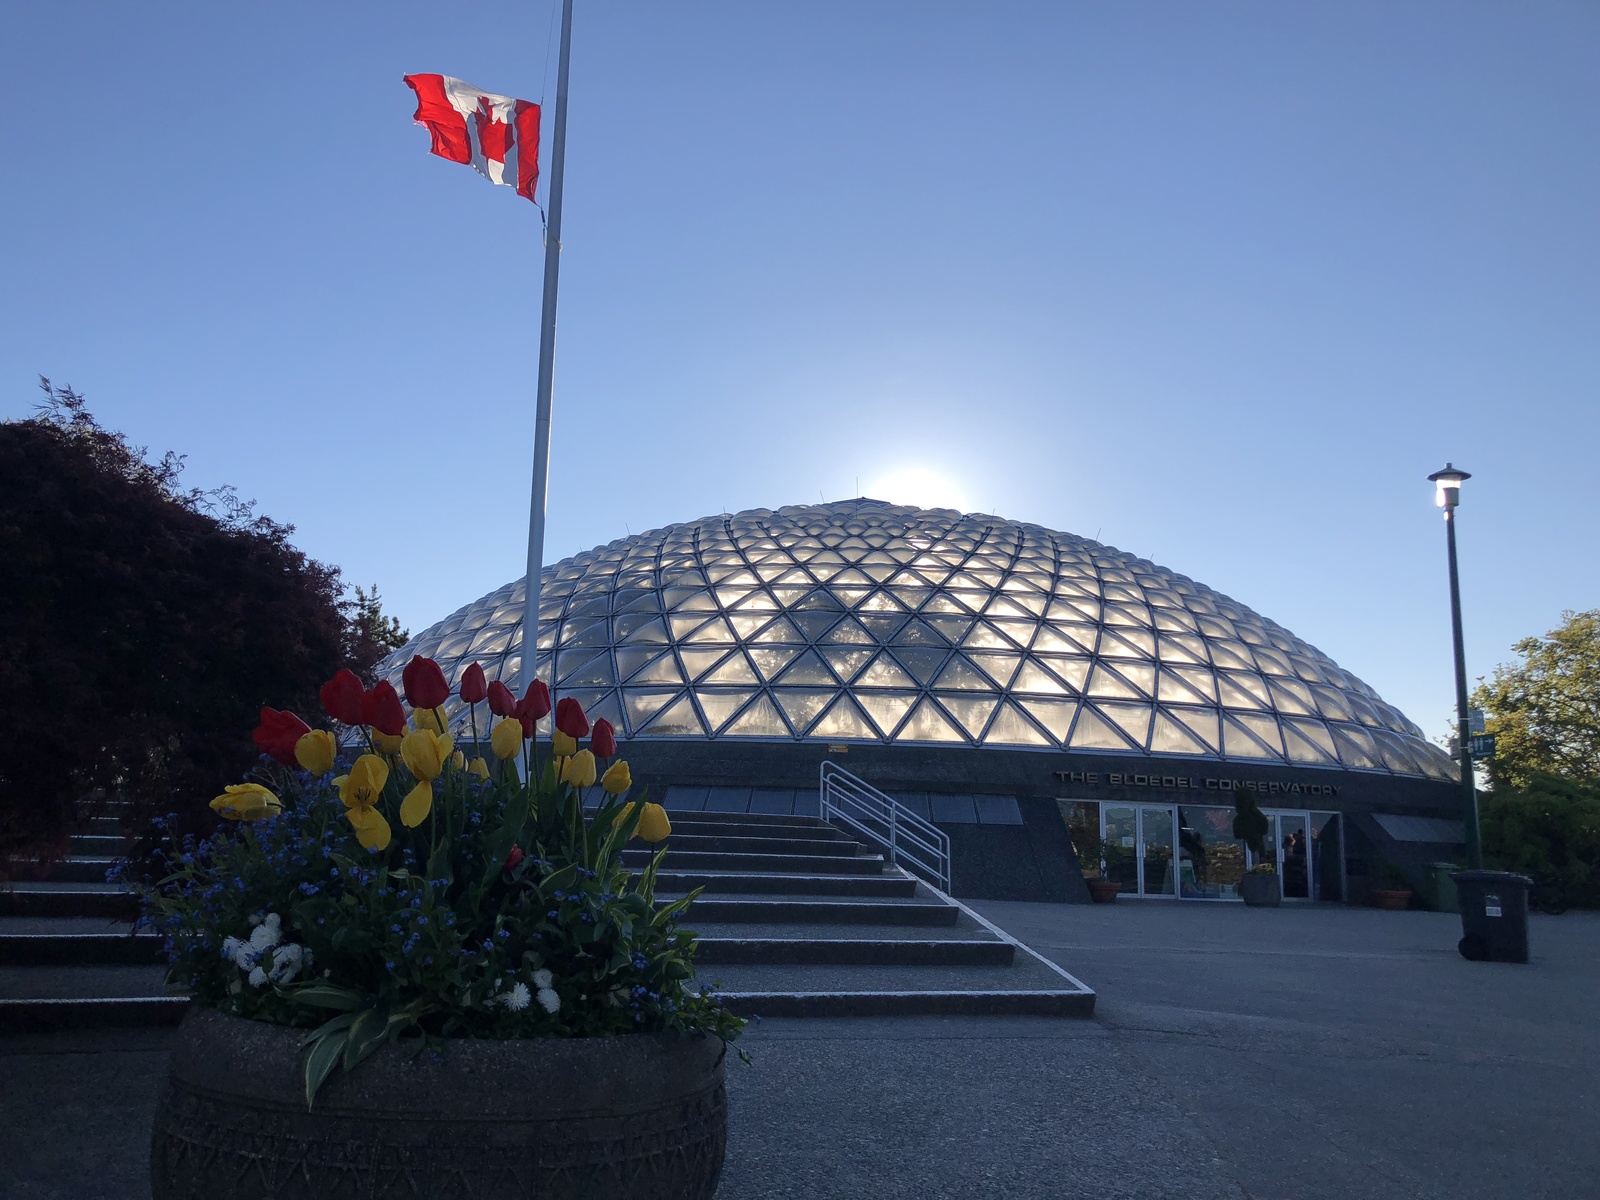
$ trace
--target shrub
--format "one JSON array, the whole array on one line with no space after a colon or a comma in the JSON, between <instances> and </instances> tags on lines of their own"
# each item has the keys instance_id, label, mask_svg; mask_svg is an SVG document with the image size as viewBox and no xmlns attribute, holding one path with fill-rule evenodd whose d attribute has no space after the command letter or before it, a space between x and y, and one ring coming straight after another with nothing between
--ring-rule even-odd
<instances>
[{"instance_id":1,"label":"shrub","mask_svg":"<svg viewBox=\"0 0 1600 1200\"><path fill-rule=\"evenodd\" d=\"M1480 825L1485 859L1497 867L1527 874L1542 882L1555 881L1564 887L1568 901L1575 906L1600 907L1600 789L1548 774L1534 774L1524 789L1497 786L1483 797L1480 807Z\"/></svg>"}]
</instances>

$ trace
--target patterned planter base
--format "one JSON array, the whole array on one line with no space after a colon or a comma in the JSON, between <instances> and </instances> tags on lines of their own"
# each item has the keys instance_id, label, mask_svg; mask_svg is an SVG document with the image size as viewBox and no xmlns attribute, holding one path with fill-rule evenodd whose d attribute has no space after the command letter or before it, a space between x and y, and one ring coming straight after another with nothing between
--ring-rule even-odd
<instances>
[{"instance_id":1,"label":"patterned planter base","mask_svg":"<svg viewBox=\"0 0 1600 1200\"><path fill-rule=\"evenodd\" d=\"M1238 891L1245 904L1249 906L1280 906L1282 898L1279 877L1275 872L1259 871L1249 871L1244 874L1238 885Z\"/></svg>"},{"instance_id":2,"label":"patterned planter base","mask_svg":"<svg viewBox=\"0 0 1600 1200\"><path fill-rule=\"evenodd\" d=\"M153 1200L388 1200L459 1200L488 1196L513 1200L711 1200L718 1186L726 1144L725 1046L719 1039L631 1037L452 1042L438 1058L405 1045L384 1047L351 1073L337 1071L326 1081L309 1113L304 1098L301 1044L306 1032L194 1009L179 1030L168 1083L155 1118L151 1159Z\"/></svg>"},{"instance_id":3,"label":"patterned planter base","mask_svg":"<svg viewBox=\"0 0 1600 1200\"><path fill-rule=\"evenodd\" d=\"M1115 901L1120 890L1120 885L1113 881L1096 879L1086 881L1093 902L1098 904L1111 903Z\"/></svg>"}]
</instances>

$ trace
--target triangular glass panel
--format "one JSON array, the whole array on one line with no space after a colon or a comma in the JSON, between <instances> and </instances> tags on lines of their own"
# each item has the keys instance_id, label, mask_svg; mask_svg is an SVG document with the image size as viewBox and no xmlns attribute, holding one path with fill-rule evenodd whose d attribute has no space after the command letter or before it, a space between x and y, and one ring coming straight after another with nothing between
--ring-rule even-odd
<instances>
[{"instance_id":1,"label":"triangular glass panel","mask_svg":"<svg viewBox=\"0 0 1600 1200\"><path fill-rule=\"evenodd\" d=\"M838 614L830 612L807 612L794 615L793 619L795 623L808 640L821 639L835 625L839 623Z\"/></svg>"},{"instance_id":2,"label":"triangular glass panel","mask_svg":"<svg viewBox=\"0 0 1600 1200\"><path fill-rule=\"evenodd\" d=\"M774 690L774 696L797 734L803 734L825 705L837 695L837 690L780 688Z\"/></svg>"},{"instance_id":3,"label":"triangular glass panel","mask_svg":"<svg viewBox=\"0 0 1600 1200\"><path fill-rule=\"evenodd\" d=\"M938 698L941 704L974 741L979 739L998 702L998 697L967 697L941 694Z\"/></svg>"},{"instance_id":4,"label":"triangular glass panel","mask_svg":"<svg viewBox=\"0 0 1600 1200\"><path fill-rule=\"evenodd\" d=\"M827 632L826 639L829 643L842 644L860 644L871 645L877 640L854 618L847 618Z\"/></svg>"},{"instance_id":5,"label":"triangular glass panel","mask_svg":"<svg viewBox=\"0 0 1600 1200\"><path fill-rule=\"evenodd\" d=\"M924 686L929 684L945 660L947 652L928 648L912 648L898 652L895 656L904 667Z\"/></svg>"},{"instance_id":6,"label":"triangular glass panel","mask_svg":"<svg viewBox=\"0 0 1600 1200\"><path fill-rule=\"evenodd\" d=\"M1108 749L1125 750L1129 749L1128 739L1122 735L1114 725L1103 718L1090 705L1083 705L1071 737L1070 746L1075 749Z\"/></svg>"},{"instance_id":7,"label":"triangular glass panel","mask_svg":"<svg viewBox=\"0 0 1600 1200\"><path fill-rule=\"evenodd\" d=\"M1224 754L1231 758L1270 759L1282 757L1282 741L1275 721L1269 717L1252 717L1244 714L1226 713L1224 721Z\"/></svg>"},{"instance_id":8,"label":"triangular glass panel","mask_svg":"<svg viewBox=\"0 0 1600 1200\"><path fill-rule=\"evenodd\" d=\"M1039 626L1032 622L1009 619L994 619L985 621L999 631L1018 647L1024 649L1029 647Z\"/></svg>"},{"instance_id":9,"label":"triangular glass panel","mask_svg":"<svg viewBox=\"0 0 1600 1200\"><path fill-rule=\"evenodd\" d=\"M696 679L704 672L710 669L728 653L722 649L690 649L680 648L679 657L686 674L691 681Z\"/></svg>"},{"instance_id":10,"label":"triangular glass panel","mask_svg":"<svg viewBox=\"0 0 1600 1200\"><path fill-rule=\"evenodd\" d=\"M768 696L764 692L719 732L722 737L787 738L791 736L790 729Z\"/></svg>"},{"instance_id":11,"label":"triangular glass panel","mask_svg":"<svg viewBox=\"0 0 1600 1200\"><path fill-rule=\"evenodd\" d=\"M984 612L986 616L1030 619L1035 615L1011 598L1004 595L995 595L985 607Z\"/></svg>"},{"instance_id":12,"label":"triangular glass panel","mask_svg":"<svg viewBox=\"0 0 1600 1200\"><path fill-rule=\"evenodd\" d=\"M1154 753L1205 755L1210 753L1210 749L1181 724L1175 721L1164 711L1157 708L1151 738L1150 750Z\"/></svg>"},{"instance_id":13,"label":"triangular glass panel","mask_svg":"<svg viewBox=\"0 0 1600 1200\"><path fill-rule=\"evenodd\" d=\"M1291 762L1319 764L1337 763L1337 758L1332 746L1332 737L1326 728L1318 723L1285 719L1283 723L1287 755Z\"/></svg>"},{"instance_id":14,"label":"triangular glass panel","mask_svg":"<svg viewBox=\"0 0 1600 1200\"><path fill-rule=\"evenodd\" d=\"M925 620L913 619L904 624L894 636L893 643L896 647L909 647L918 646L944 648L948 643L947 639L929 625Z\"/></svg>"},{"instance_id":15,"label":"triangular glass panel","mask_svg":"<svg viewBox=\"0 0 1600 1200\"><path fill-rule=\"evenodd\" d=\"M719 589L718 596L725 606L745 614L753 614L770 613L777 610L779 606L769 593L762 589L754 589L735 598L731 595L725 595Z\"/></svg>"},{"instance_id":16,"label":"triangular glass panel","mask_svg":"<svg viewBox=\"0 0 1600 1200\"><path fill-rule=\"evenodd\" d=\"M830 582L836 586L853 584L870 587L876 582L860 570L854 567L849 567L835 574Z\"/></svg>"},{"instance_id":17,"label":"triangular glass panel","mask_svg":"<svg viewBox=\"0 0 1600 1200\"><path fill-rule=\"evenodd\" d=\"M1355 725L1331 725L1338 747L1340 760L1348 767L1375 768L1380 766L1376 747L1367 731Z\"/></svg>"},{"instance_id":18,"label":"triangular glass panel","mask_svg":"<svg viewBox=\"0 0 1600 1200\"><path fill-rule=\"evenodd\" d=\"M805 639L787 618L780 617L764 627L749 640L756 644L803 644Z\"/></svg>"},{"instance_id":19,"label":"triangular glass panel","mask_svg":"<svg viewBox=\"0 0 1600 1200\"><path fill-rule=\"evenodd\" d=\"M856 699L877 726L885 738L889 738L917 698L917 693L891 692L869 692L856 694Z\"/></svg>"},{"instance_id":20,"label":"triangular glass panel","mask_svg":"<svg viewBox=\"0 0 1600 1200\"><path fill-rule=\"evenodd\" d=\"M1239 669L1249 671L1254 669L1255 665L1247 650L1241 643L1215 638L1207 638L1207 644L1212 660L1217 666Z\"/></svg>"},{"instance_id":21,"label":"triangular glass panel","mask_svg":"<svg viewBox=\"0 0 1600 1200\"><path fill-rule=\"evenodd\" d=\"M1204 708L1174 708L1167 708L1168 715L1183 725L1205 745L1210 753L1214 754L1218 752L1221 744L1219 715L1216 709Z\"/></svg>"},{"instance_id":22,"label":"triangular glass panel","mask_svg":"<svg viewBox=\"0 0 1600 1200\"><path fill-rule=\"evenodd\" d=\"M659 684L681 685L684 681L682 674L672 653L668 652L656 658L630 679L630 685Z\"/></svg>"},{"instance_id":23,"label":"triangular glass panel","mask_svg":"<svg viewBox=\"0 0 1600 1200\"><path fill-rule=\"evenodd\" d=\"M806 592L806 588L786 586L776 586L769 590L779 606L787 608L795 604Z\"/></svg>"},{"instance_id":24,"label":"triangular glass panel","mask_svg":"<svg viewBox=\"0 0 1600 1200\"><path fill-rule=\"evenodd\" d=\"M875 688L882 687L915 687L917 682L886 652L880 652L872 662L855 682L854 686Z\"/></svg>"},{"instance_id":25,"label":"triangular glass panel","mask_svg":"<svg viewBox=\"0 0 1600 1200\"><path fill-rule=\"evenodd\" d=\"M587 666L597 657L604 657L609 660L609 650L582 649L564 649L557 655L557 681L564 684L576 672Z\"/></svg>"},{"instance_id":26,"label":"triangular glass panel","mask_svg":"<svg viewBox=\"0 0 1600 1200\"><path fill-rule=\"evenodd\" d=\"M762 646L749 648L748 654L762 676L768 680L774 679L801 650L797 647L781 646Z\"/></svg>"},{"instance_id":27,"label":"triangular glass panel","mask_svg":"<svg viewBox=\"0 0 1600 1200\"><path fill-rule=\"evenodd\" d=\"M635 672L659 656L659 650L654 648L640 649L623 647L615 651L619 677L626 682Z\"/></svg>"},{"instance_id":28,"label":"triangular glass panel","mask_svg":"<svg viewBox=\"0 0 1600 1200\"><path fill-rule=\"evenodd\" d=\"M731 628L723 618L717 617L696 629L686 637L680 638L680 641L690 643L730 643L735 640Z\"/></svg>"},{"instance_id":29,"label":"triangular glass panel","mask_svg":"<svg viewBox=\"0 0 1600 1200\"><path fill-rule=\"evenodd\" d=\"M1008 688L1022 661L1020 654L999 652L974 652L967 653L968 658L977 665L1002 689Z\"/></svg>"},{"instance_id":30,"label":"triangular glass panel","mask_svg":"<svg viewBox=\"0 0 1600 1200\"><path fill-rule=\"evenodd\" d=\"M675 614L670 616L668 620L674 640L683 640L694 630L705 622L705 615L701 613L692 613L681 615Z\"/></svg>"},{"instance_id":31,"label":"triangular glass panel","mask_svg":"<svg viewBox=\"0 0 1600 1200\"><path fill-rule=\"evenodd\" d=\"M643 730L643 736L650 737L703 736L706 732L687 693L657 714Z\"/></svg>"},{"instance_id":32,"label":"triangular glass panel","mask_svg":"<svg viewBox=\"0 0 1600 1200\"><path fill-rule=\"evenodd\" d=\"M674 613L717 612L718 604L709 591L702 589L669 588L664 591L671 609ZM676 593L678 600L671 599Z\"/></svg>"},{"instance_id":33,"label":"triangular glass panel","mask_svg":"<svg viewBox=\"0 0 1600 1200\"><path fill-rule=\"evenodd\" d=\"M895 588L892 593L895 599L906 607L914 610L920 608L932 595L931 589L925 588Z\"/></svg>"},{"instance_id":34,"label":"triangular glass panel","mask_svg":"<svg viewBox=\"0 0 1600 1200\"><path fill-rule=\"evenodd\" d=\"M1214 698L1199 691L1187 681L1169 669L1160 670L1157 686L1159 699L1165 703L1193 704L1211 702Z\"/></svg>"},{"instance_id":35,"label":"triangular glass panel","mask_svg":"<svg viewBox=\"0 0 1600 1200\"><path fill-rule=\"evenodd\" d=\"M1080 693L1084 692L1092 663L1090 659L1083 657L1067 657L1055 655L1036 655L1037 660L1072 689Z\"/></svg>"},{"instance_id":36,"label":"triangular glass panel","mask_svg":"<svg viewBox=\"0 0 1600 1200\"><path fill-rule=\"evenodd\" d=\"M1093 697L1136 698L1141 693L1116 672L1103 664L1098 664L1095 668L1088 685L1087 694Z\"/></svg>"},{"instance_id":37,"label":"triangular glass panel","mask_svg":"<svg viewBox=\"0 0 1600 1200\"><path fill-rule=\"evenodd\" d=\"M859 603L859 611L866 613L901 613L906 611L906 606L886 591L878 590L863 602Z\"/></svg>"},{"instance_id":38,"label":"triangular glass panel","mask_svg":"<svg viewBox=\"0 0 1600 1200\"><path fill-rule=\"evenodd\" d=\"M1297 680L1285 678L1268 678L1268 682L1275 706L1280 713L1315 715L1316 709L1308 687Z\"/></svg>"},{"instance_id":39,"label":"triangular glass panel","mask_svg":"<svg viewBox=\"0 0 1600 1200\"><path fill-rule=\"evenodd\" d=\"M797 657L795 661L783 675L781 682L787 686L805 685L836 684L835 678L814 651L808 650Z\"/></svg>"},{"instance_id":40,"label":"triangular glass panel","mask_svg":"<svg viewBox=\"0 0 1600 1200\"><path fill-rule=\"evenodd\" d=\"M1141 749L1145 747L1150 731L1153 706L1145 704L1113 703L1102 703L1096 706L1101 714L1112 721Z\"/></svg>"},{"instance_id":41,"label":"triangular glass panel","mask_svg":"<svg viewBox=\"0 0 1600 1200\"><path fill-rule=\"evenodd\" d=\"M819 652L842 680L848 681L873 655L874 651L864 647L826 645L819 648Z\"/></svg>"},{"instance_id":42,"label":"triangular glass panel","mask_svg":"<svg viewBox=\"0 0 1600 1200\"><path fill-rule=\"evenodd\" d=\"M962 648L1014 650L1016 648L1012 642L986 621L977 621L961 641Z\"/></svg>"},{"instance_id":43,"label":"triangular glass panel","mask_svg":"<svg viewBox=\"0 0 1600 1200\"><path fill-rule=\"evenodd\" d=\"M558 641L563 648L578 647L598 647L610 644L611 638L610 622L607 620L584 622L567 622L563 624Z\"/></svg>"},{"instance_id":44,"label":"triangular glass panel","mask_svg":"<svg viewBox=\"0 0 1600 1200\"><path fill-rule=\"evenodd\" d=\"M1051 742L1023 713L1014 703L1007 701L999 710L983 739L985 745L1049 746Z\"/></svg>"},{"instance_id":45,"label":"triangular glass panel","mask_svg":"<svg viewBox=\"0 0 1600 1200\"><path fill-rule=\"evenodd\" d=\"M1158 650L1161 660L1166 663L1202 663L1206 660L1188 644L1191 640L1187 638L1181 639L1172 636L1164 635L1158 638Z\"/></svg>"},{"instance_id":46,"label":"triangular glass panel","mask_svg":"<svg viewBox=\"0 0 1600 1200\"><path fill-rule=\"evenodd\" d=\"M861 586L852 586L847 585L834 587L834 595L846 608L853 608L861 604L868 596L872 594L868 588Z\"/></svg>"},{"instance_id":47,"label":"triangular glass panel","mask_svg":"<svg viewBox=\"0 0 1600 1200\"><path fill-rule=\"evenodd\" d=\"M1077 654L1093 654L1098 642L1098 630L1091 626L1058 623L1041 628L1034 647L1038 651L1056 651Z\"/></svg>"},{"instance_id":48,"label":"triangular glass panel","mask_svg":"<svg viewBox=\"0 0 1600 1200\"><path fill-rule=\"evenodd\" d=\"M695 696L703 713L708 727L714 730L726 724L733 715L751 696L751 692L747 690L702 689L695 690Z\"/></svg>"},{"instance_id":49,"label":"triangular glass panel","mask_svg":"<svg viewBox=\"0 0 1600 1200\"><path fill-rule=\"evenodd\" d=\"M1219 673L1217 677L1222 705L1232 709L1257 710L1267 709L1268 705L1264 698L1256 694L1256 689L1247 686L1244 682L1252 677L1237 674Z\"/></svg>"},{"instance_id":50,"label":"triangular glass panel","mask_svg":"<svg viewBox=\"0 0 1600 1200\"><path fill-rule=\"evenodd\" d=\"M896 738L897 742L963 743L967 740L955 725L930 699L924 698L915 708L905 722Z\"/></svg>"},{"instance_id":51,"label":"triangular glass panel","mask_svg":"<svg viewBox=\"0 0 1600 1200\"><path fill-rule=\"evenodd\" d=\"M959 643L969 630L973 623L970 617L942 614L929 614L925 609L923 619L926 624L942 635L952 643Z\"/></svg>"},{"instance_id":52,"label":"triangular glass panel","mask_svg":"<svg viewBox=\"0 0 1600 1200\"><path fill-rule=\"evenodd\" d=\"M742 641L747 639L754 633L766 625L770 618L768 613L758 613L749 615L733 614L729 616L729 620L735 632L736 637Z\"/></svg>"},{"instance_id":53,"label":"triangular glass panel","mask_svg":"<svg viewBox=\"0 0 1600 1200\"><path fill-rule=\"evenodd\" d=\"M987 594L991 589L981 580L966 572L958 572L952 576L946 586L952 589L970 589Z\"/></svg>"},{"instance_id":54,"label":"triangular glass panel","mask_svg":"<svg viewBox=\"0 0 1600 1200\"><path fill-rule=\"evenodd\" d=\"M960 654L950 656L950 660L935 680L933 686L942 689L975 691L980 690L992 690L993 686L990 680L968 662Z\"/></svg>"},{"instance_id":55,"label":"triangular glass panel","mask_svg":"<svg viewBox=\"0 0 1600 1200\"><path fill-rule=\"evenodd\" d=\"M642 725L658 712L665 705L680 693L675 690L636 689L630 687L623 689L624 705L628 719L628 727L636 733L641 729Z\"/></svg>"},{"instance_id":56,"label":"triangular glass panel","mask_svg":"<svg viewBox=\"0 0 1600 1200\"><path fill-rule=\"evenodd\" d=\"M792 610L798 612L811 612L816 611L842 613L845 606L827 589L820 588L813 591L802 600L792 606Z\"/></svg>"},{"instance_id":57,"label":"triangular glass panel","mask_svg":"<svg viewBox=\"0 0 1600 1200\"><path fill-rule=\"evenodd\" d=\"M925 615L934 613L945 614L964 614L968 610L957 604L946 595L936 595L925 604L922 610Z\"/></svg>"},{"instance_id":58,"label":"triangular glass panel","mask_svg":"<svg viewBox=\"0 0 1600 1200\"><path fill-rule=\"evenodd\" d=\"M810 737L848 740L877 740L879 735L858 706L848 695L841 695L809 732Z\"/></svg>"},{"instance_id":59,"label":"triangular glass panel","mask_svg":"<svg viewBox=\"0 0 1600 1200\"><path fill-rule=\"evenodd\" d=\"M613 669L610 651L603 651L579 667L564 675L560 681L561 685L566 688L585 687L614 687L617 681Z\"/></svg>"},{"instance_id":60,"label":"triangular glass panel","mask_svg":"<svg viewBox=\"0 0 1600 1200\"><path fill-rule=\"evenodd\" d=\"M730 685L755 684L759 681L742 651L736 651L710 672L700 677L699 682L705 684L719 684Z\"/></svg>"},{"instance_id":61,"label":"triangular glass panel","mask_svg":"<svg viewBox=\"0 0 1600 1200\"><path fill-rule=\"evenodd\" d=\"M1043 670L1032 658L1023 662L1010 687L1013 692L1049 695L1063 695L1068 693L1068 688L1052 674Z\"/></svg>"}]
</instances>

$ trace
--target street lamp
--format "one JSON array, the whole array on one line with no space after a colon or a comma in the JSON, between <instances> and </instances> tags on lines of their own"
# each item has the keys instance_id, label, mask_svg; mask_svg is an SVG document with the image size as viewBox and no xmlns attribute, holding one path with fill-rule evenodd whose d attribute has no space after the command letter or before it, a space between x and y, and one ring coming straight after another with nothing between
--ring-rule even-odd
<instances>
[{"instance_id":1,"label":"street lamp","mask_svg":"<svg viewBox=\"0 0 1600 1200\"><path fill-rule=\"evenodd\" d=\"M1470 870L1481 870L1482 862L1476 791L1471 757L1467 682L1464 653L1454 514L1459 503L1461 483L1472 476L1448 463L1445 468L1430 475L1428 479L1436 484L1436 504L1443 509L1447 533L1448 561L1458 713L1458 740L1464 820Z\"/></svg>"}]
</instances>

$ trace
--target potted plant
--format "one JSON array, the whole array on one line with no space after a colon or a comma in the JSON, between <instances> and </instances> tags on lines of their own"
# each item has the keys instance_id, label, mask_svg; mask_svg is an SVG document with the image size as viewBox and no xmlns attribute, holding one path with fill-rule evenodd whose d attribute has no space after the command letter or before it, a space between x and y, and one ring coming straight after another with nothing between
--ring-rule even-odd
<instances>
[{"instance_id":1,"label":"potted plant","mask_svg":"<svg viewBox=\"0 0 1600 1200\"><path fill-rule=\"evenodd\" d=\"M1233 836L1246 844L1255 859L1264 857L1264 841L1270 829L1270 822L1248 791L1239 790L1234 793L1235 814L1232 826ZM1282 898L1280 881L1272 864L1258 861L1252 869L1244 873L1238 885L1239 895L1247 906L1280 906Z\"/></svg>"},{"instance_id":2,"label":"potted plant","mask_svg":"<svg viewBox=\"0 0 1600 1200\"><path fill-rule=\"evenodd\" d=\"M473 664L459 682L471 732L447 729L443 707L451 691L436 663L415 657L403 672L409 719L393 686L367 688L346 670L323 688L323 703L347 740L268 707L254 736L266 758L256 780L227 788L211 805L227 823L206 842L174 848L171 874L146 893L144 921L165 935L170 980L193 995L154 1122L151 1164L153 1197L469 1196L712 1197L726 1144L725 1049L744 1023L691 984L695 938L677 922L698 891L659 907L652 891L660 853L637 875L621 864L628 840L664 841L671 827L661 806L627 798L632 783L607 721L589 721L575 700L561 699L545 746L535 732L552 703L541 681L520 700ZM480 742L476 706L485 701L494 722Z\"/></svg>"},{"instance_id":3,"label":"potted plant","mask_svg":"<svg viewBox=\"0 0 1600 1200\"><path fill-rule=\"evenodd\" d=\"M1107 843L1098 834L1079 829L1072 838L1079 865L1093 902L1099 904L1115 902L1121 886L1115 881L1104 876L1102 865L1107 853Z\"/></svg>"},{"instance_id":4,"label":"potted plant","mask_svg":"<svg viewBox=\"0 0 1600 1200\"><path fill-rule=\"evenodd\" d=\"M1372 872L1372 897L1374 906L1384 909L1401 910L1409 908L1413 897L1413 891L1402 868L1392 860L1384 859L1376 864Z\"/></svg>"}]
</instances>

